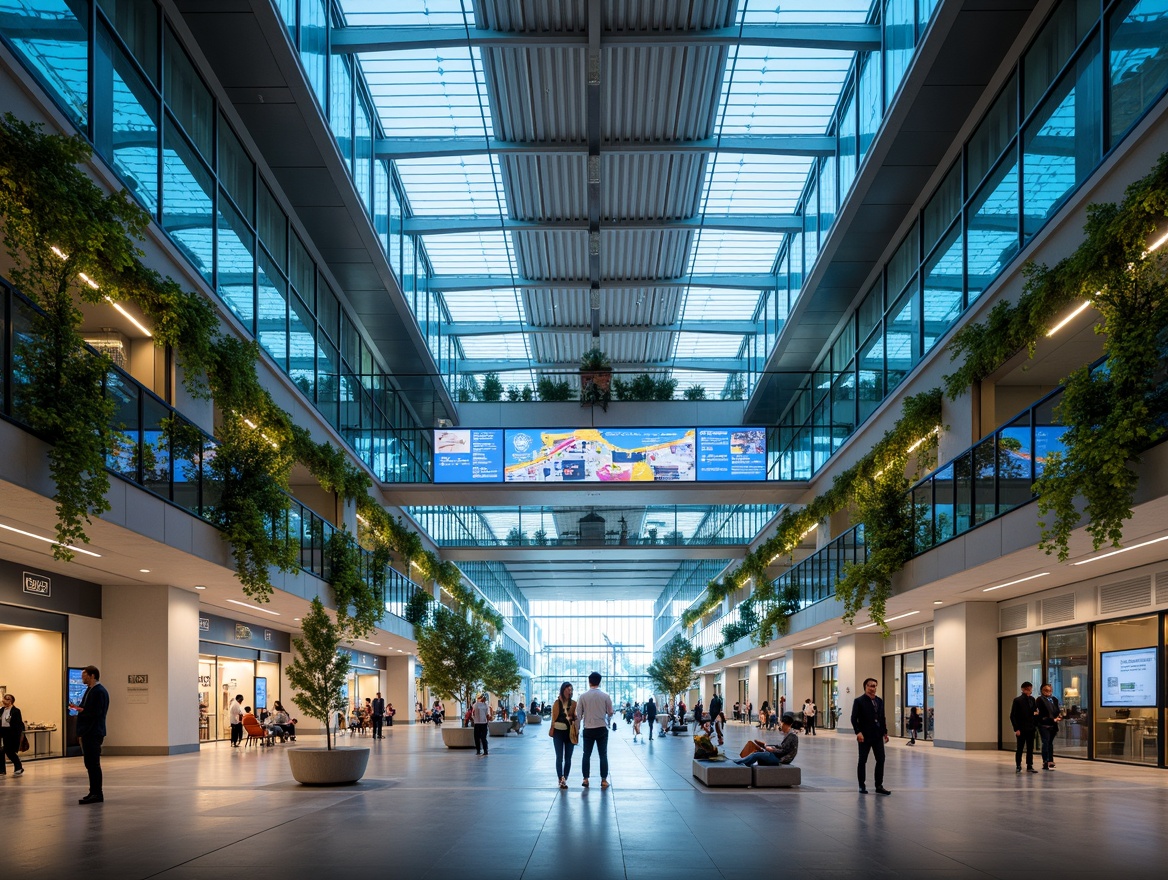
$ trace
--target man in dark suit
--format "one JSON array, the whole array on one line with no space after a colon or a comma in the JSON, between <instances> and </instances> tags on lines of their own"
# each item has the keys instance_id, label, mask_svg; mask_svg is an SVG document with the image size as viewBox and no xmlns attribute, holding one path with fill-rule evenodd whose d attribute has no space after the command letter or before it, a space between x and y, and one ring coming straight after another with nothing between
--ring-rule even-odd
<instances>
[{"instance_id":1,"label":"man in dark suit","mask_svg":"<svg viewBox=\"0 0 1168 880\"><path fill-rule=\"evenodd\" d=\"M1036 702L1038 730L1041 742L1041 754L1044 770L1055 770L1053 750L1055 737L1059 731L1059 723L1063 717L1062 710L1056 697L1054 697L1052 685L1048 683L1041 686L1041 695Z\"/></svg>"},{"instance_id":2,"label":"man in dark suit","mask_svg":"<svg viewBox=\"0 0 1168 880\"><path fill-rule=\"evenodd\" d=\"M384 739L383 728L386 707L385 701L382 697L380 692L377 693L371 704L372 720L372 735L374 739Z\"/></svg>"},{"instance_id":3,"label":"man in dark suit","mask_svg":"<svg viewBox=\"0 0 1168 880\"><path fill-rule=\"evenodd\" d=\"M90 665L82 670L82 681L87 687L80 703L69 707L77 710L77 730L83 753L83 761L89 777L89 793L79 800L79 804L103 803L103 780L100 762L101 747L106 733L106 721L109 705L108 691L99 683L100 673L97 667Z\"/></svg>"},{"instance_id":4,"label":"man in dark suit","mask_svg":"<svg viewBox=\"0 0 1168 880\"><path fill-rule=\"evenodd\" d=\"M1010 713L1011 726L1017 739L1016 756L1016 773L1022 773L1022 757L1024 748L1026 753L1026 771L1032 773L1037 773L1033 766L1033 751L1035 734L1038 723L1038 710L1035 699L1032 695L1033 686L1031 682L1026 681L1021 684L1021 694L1014 698Z\"/></svg>"},{"instance_id":5,"label":"man in dark suit","mask_svg":"<svg viewBox=\"0 0 1168 880\"><path fill-rule=\"evenodd\" d=\"M857 771L860 794L867 794L866 779L866 767L869 751L875 756L875 768L874 773L876 793L882 795L892 794L883 785L885 754L884 744L888 741L888 734L883 700L876 695L878 681L873 678L866 678L863 684L865 694L854 699L851 716L851 722L856 735L859 749Z\"/></svg>"}]
</instances>

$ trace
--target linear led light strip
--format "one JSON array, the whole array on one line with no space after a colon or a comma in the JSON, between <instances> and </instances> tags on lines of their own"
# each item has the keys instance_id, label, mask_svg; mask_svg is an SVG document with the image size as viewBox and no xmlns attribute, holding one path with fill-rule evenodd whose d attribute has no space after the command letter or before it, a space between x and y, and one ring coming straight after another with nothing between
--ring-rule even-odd
<instances>
[{"instance_id":1,"label":"linear led light strip","mask_svg":"<svg viewBox=\"0 0 1168 880\"><path fill-rule=\"evenodd\" d=\"M261 607L257 605L232 599L227 599L226 602L247 608L253 611L257 611L275 616L281 616L280 613L267 609Z\"/></svg>"},{"instance_id":2,"label":"linear led light strip","mask_svg":"<svg viewBox=\"0 0 1168 880\"><path fill-rule=\"evenodd\" d=\"M1149 540L1127 547L1119 549L1097 556L1071 563L1076 566L1092 563L1126 552L1168 540L1168 536L1164 536L1159 538Z\"/></svg>"},{"instance_id":3,"label":"linear led light strip","mask_svg":"<svg viewBox=\"0 0 1168 880\"><path fill-rule=\"evenodd\" d=\"M26 531L11 526L0 524L0 528L12 532L57 546L62 546L71 552L80 553L94 557L101 558L102 554L83 549L79 547L68 545L64 545L52 539Z\"/></svg>"},{"instance_id":4,"label":"linear led light strip","mask_svg":"<svg viewBox=\"0 0 1168 880\"><path fill-rule=\"evenodd\" d=\"M103 294L103 298L109 303L138 329L148 337L153 337L153 333L144 326L121 305L108 296ZM79 273L79 277L94 290L100 290L100 286L84 273ZM61 260L67 260L67 255L56 246L52 246L51 249Z\"/></svg>"},{"instance_id":5,"label":"linear led light strip","mask_svg":"<svg viewBox=\"0 0 1168 880\"><path fill-rule=\"evenodd\" d=\"M1021 578L1002 584L983 589L983 592L988 592L993 591L1046 576L1050 574L1050 571L1041 573Z\"/></svg>"},{"instance_id":6,"label":"linear led light strip","mask_svg":"<svg viewBox=\"0 0 1168 880\"><path fill-rule=\"evenodd\" d=\"M798 537L800 542L817 529L819 523L815 523ZM787 554L779 553L768 562L768 565L772 564L777 560Z\"/></svg>"},{"instance_id":7,"label":"linear led light strip","mask_svg":"<svg viewBox=\"0 0 1168 880\"><path fill-rule=\"evenodd\" d=\"M918 609L889 618L886 618L884 622L889 623L920 613ZM862 630L877 626L878 622L872 622L856 628L858 630Z\"/></svg>"}]
</instances>

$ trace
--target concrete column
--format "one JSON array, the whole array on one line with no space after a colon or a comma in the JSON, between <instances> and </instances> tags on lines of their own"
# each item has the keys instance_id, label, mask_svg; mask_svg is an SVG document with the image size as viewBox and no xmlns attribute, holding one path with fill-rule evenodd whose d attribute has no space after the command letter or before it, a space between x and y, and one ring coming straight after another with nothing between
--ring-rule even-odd
<instances>
[{"instance_id":1,"label":"concrete column","mask_svg":"<svg viewBox=\"0 0 1168 880\"><path fill-rule=\"evenodd\" d=\"M198 670L198 594L166 585L132 586L103 586L102 653L101 680L111 695L104 752L115 755L169 755L199 750L197 694Z\"/></svg>"},{"instance_id":2,"label":"concrete column","mask_svg":"<svg viewBox=\"0 0 1168 880\"><path fill-rule=\"evenodd\" d=\"M998 749L997 715L993 695L997 693L997 637L998 621L996 604L991 602L970 602L937 609L934 614L935 702L935 747L962 749Z\"/></svg>"},{"instance_id":3,"label":"concrete column","mask_svg":"<svg viewBox=\"0 0 1168 880\"><path fill-rule=\"evenodd\" d=\"M713 673L701 674L699 678L700 686L700 693L703 704L708 711L710 701L714 695L715 676Z\"/></svg>"},{"instance_id":4,"label":"concrete column","mask_svg":"<svg viewBox=\"0 0 1168 880\"><path fill-rule=\"evenodd\" d=\"M812 671L813 669L814 652L809 649L789 650L786 655L786 683L787 711L800 712L805 700L809 697L816 701Z\"/></svg>"},{"instance_id":5,"label":"concrete column","mask_svg":"<svg viewBox=\"0 0 1168 880\"><path fill-rule=\"evenodd\" d=\"M840 637L838 644L838 676L840 720L837 730L850 736L852 732L850 721L851 705L855 698L863 692L862 682L869 677L881 680L883 673L882 651L884 638L878 633L858 633ZM819 706L821 715L831 707Z\"/></svg>"},{"instance_id":6,"label":"concrete column","mask_svg":"<svg viewBox=\"0 0 1168 880\"><path fill-rule=\"evenodd\" d=\"M767 688L767 677L769 666L769 660L752 660L749 664L749 698L753 705L753 717L756 721L763 702L769 699Z\"/></svg>"},{"instance_id":7,"label":"concrete column","mask_svg":"<svg viewBox=\"0 0 1168 880\"><path fill-rule=\"evenodd\" d=\"M414 705L418 700L415 688L415 657L405 654L388 657L387 671L384 675L383 694L388 704L392 703L396 711L394 725L411 723L414 719Z\"/></svg>"}]
</instances>

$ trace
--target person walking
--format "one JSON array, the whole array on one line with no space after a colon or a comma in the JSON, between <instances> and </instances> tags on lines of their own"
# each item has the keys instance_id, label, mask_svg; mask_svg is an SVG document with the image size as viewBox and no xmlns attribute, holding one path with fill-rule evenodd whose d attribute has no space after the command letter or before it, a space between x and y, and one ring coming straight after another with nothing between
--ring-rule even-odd
<instances>
[{"instance_id":1,"label":"person walking","mask_svg":"<svg viewBox=\"0 0 1168 880\"><path fill-rule=\"evenodd\" d=\"M917 739L917 735L921 728L922 724L922 719L918 707L910 707L910 714L907 722L907 726L910 736L907 745L915 745Z\"/></svg>"},{"instance_id":2,"label":"person walking","mask_svg":"<svg viewBox=\"0 0 1168 880\"><path fill-rule=\"evenodd\" d=\"M693 708L693 715L695 727L695 732L702 726L704 711L700 695Z\"/></svg>"},{"instance_id":3,"label":"person walking","mask_svg":"<svg viewBox=\"0 0 1168 880\"><path fill-rule=\"evenodd\" d=\"M745 708L745 723L747 724L751 723L753 715L753 702L749 700Z\"/></svg>"},{"instance_id":4,"label":"person walking","mask_svg":"<svg viewBox=\"0 0 1168 880\"><path fill-rule=\"evenodd\" d=\"M83 753L83 761L89 777L89 793L78 801L83 805L103 802L103 778L100 763L101 746L106 734L106 722L109 706L109 694L100 681L100 673L98 667L90 665L82 669L82 681L87 686L80 703L69 707L77 710L77 730Z\"/></svg>"},{"instance_id":5,"label":"person walking","mask_svg":"<svg viewBox=\"0 0 1168 880\"><path fill-rule=\"evenodd\" d=\"M1059 731L1059 722L1063 719L1062 710L1057 699L1053 695L1053 688L1048 682L1041 686L1041 695L1037 702L1036 707L1038 711L1037 722L1039 735L1041 743L1041 757L1044 770L1055 770L1053 747L1054 738Z\"/></svg>"},{"instance_id":6,"label":"person walking","mask_svg":"<svg viewBox=\"0 0 1168 880\"><path fill-rule=\"evenodd\" d=\"M785 695L781 695L779 699L779 714L780 718L786 714L786 699Z\"/></svg>"},{"instance_id":7,"label":"person walking","mask_svg":"<svg viewBox=\"0 0 1168 880\"><path fill-rule=\"evenodd\" d=\"M817 735L815 727L817 712L817 708L810 698L807 698L802 708L802 712L804 717L804 728L805 732L813 736Z\"/></svg>"},{"instance_id":8,"label":"person walking","mask_svg":"<svg viewBox=\"0 0 1168 880\"><path fill-rule=\"evenodd\" d=\"M612 701L608 694L600 689L601 677L600 673L594 671L589 676L589 690L583 694L579 701L578 710L578 721L583 739L582 786L587 788L589 784L591 754L595 745L599 755L601 783L602 790L608 788L608 757L607 752L609 725L613 711Z\"/></svg>"},{"instance_id":9,"label":"person walking","mask_svg":"<svg viewBox=\"0 0 1168 880\"><path fill-rule=\"evenodd\" d=\"M387 703L386 716L389 728L394 725L394 717L396 713L392 703Z\"/></svg>"},{"instance_id":10,"label":"person walking","mask_svg":"<svg viewBox=\"0 0 1168 880\"><path fill-rule=\"evenodd\" d=\"M372 733L372 738L377 739L384 739L383 731L386 707L386 704L380 692L377 692L371 703Z\"/></svg>"},{"instance_id":11,"label":"person walking","mask_svg":"<svg viewBox=\"0 0 1168 880\"><path fill-rule=\"evenodd\" d=\"M6 694L3 698L3 702L0 708L0 745L3 755L0 759L0 775L6 775L6 760L12 762L14 770L13 777L18 777L24 774L23 764L19 756L20 746L25 727L20 709L16 707L14 694Z\"/></svg>"},{"instance_id":12,"label":"person walking","mask_svg":"<svg viewBox=\"0 0 1168 880\"><path fill-rule=\"evenodd\" d=\"M634 707L632 716L633 734L633 742L637 742L637 738L641 733L641 727L643 719L642 711L638 703L638 705Z\"/></svg>"},{"instance_id":13,"label":"person walking","mask_svg":"<svg viewBox=\"0 0 1168 880\"><path fill-rule=\"evenodd\" d=\"M1010 714L1011 725L1017 740L1015 759L1016 773L1022 773L1022 757L1024 749L1026 754L1026 772L1037 772L1033 766L1033 750L1035 733L1038 725L1038 709L1036 701L1032 694L1033 686L1031 682L1025 680L1020 686L1021 694L1013 699Z\"/></svg>"},{"instance_id":14,"label":"person walking","mask_svg":"<svg viewBox=\"0 0 1168 880\"><path fill-rule=\"evenodd\" d=\"M558 781L560 789L566 789L571 767L572 754L578 739L578 730L576 726L577 712L577 703L572 699L573 687L570 682L563 682L560 688L559 696L552 706L549 735L553 737Z\"/></svg>"},{"instance_id":15,"label":"person walking","mask_svg":"<svg viewBox=\"0 0 1168 880\"><path fill-rule=\"evenodd\" d=\"M232 747L238 747L243 739L243 716L244 712L243 705L244 698L242 694L237 694L234 701L230 704L228 716L230 728L230 742Z\"/></svg>"},{"instance_id":16,"label":"person walking","mask_svg":"<svg viewBox=\"0 0 1168 880\"><path fill-rule=\"evenodd\" d=\"M866 767L869 751L875 756L874 776L876 794L887 795L892 793L883 786L885 755L884 745L889 740L883 700L876 695L878 683L875 678L868 678L863 682L864 694L855 699L852 708L851 721L857 740L859 749L857 771L860 794L867 794L866 779Z\"/></svg>"},{"instance_id":17,"label":"person walking","mask_svg":"<svg viewBox=\"0 0 1168 880\"><path fill-rule=\"evenodd\" d=\"M645 707L645 715L647 723L649 727L649 739L653 740L653 728L655 724L657 716L657 706L654 697L650 696Z\"/></svg>"},{"instance_id":18,"label":"person walking","mask_svg":"<svg viewBox=\"0 0 1168 880\"><path fill-rule=\"evenodd\" d=\"M473 724L476 755L484 756L488 755L488 734L489 728L488 724L491 719L491 710L485 693L479 695L477 700L471 708L471 720Z\"/></svg>"},{"instance_id":19,"label":"person walking","mask_svg":"<svg viewBox=\"0 0 1168 880\"><path fill-rule=\"evenodd\" d=\"M717 737L717 744L720 745L724 744L723 731L725 720L723 708L723 702L720 694L716 693L711 697L709 708L713 730Z\"/></svg>"}]
</instances>

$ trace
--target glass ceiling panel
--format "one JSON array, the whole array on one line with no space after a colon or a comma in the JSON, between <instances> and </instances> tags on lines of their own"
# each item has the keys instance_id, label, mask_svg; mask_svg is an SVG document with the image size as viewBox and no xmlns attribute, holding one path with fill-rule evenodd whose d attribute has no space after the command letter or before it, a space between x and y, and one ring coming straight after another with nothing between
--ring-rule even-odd
<instances>
[{"instance_id":1,"label":"glass ceiling panel","mask_svg":"<svg viewBox=\"0 0 1168 880\"><path fill-rule=\"evenodd\" d=\"M505 322L520 321L522 317L515 289L505 288L485 291L446 292L442 294L451 318L452 322Z\"/></svg>"},{"instance_id":2,"label":"glass ceiling panel","mask_svg":"<svg viewBox=\"0 0 1168 880\"><path fill-rule=\"evenodd\" d=\"M736 357L740 351L743 337L726 334L708 334L682 331L675 334L674 358L683 359L707 357L716 358Z\"/></svg>"},{"instance_id":3,"label":"glass ceiling panel","mask_svg":"<svg viewBox=\"0 0 1168 880\"><path fill-rule=\"evenodd\" d=\"M498 161L496 157L484 155L434 158L395 161L414 216L464 216L469 217L502 216L502 209L498 197L502 189L496 189L498 177Z\"/></svg>"},{"instance_id":4,"label":"glass ceiling panel","mask_svg":"<svg viewBox=\"0 0 1168 880\"><path fill-rule=\"evenodd\" d=\"M479 49L448 47L440 49L424 49L359 54L359 58L383 128L390 138L430 136L465 136L484 137L484 114L488 132L491 122L489 106L480 107L479 93L485 94Z\"/></svg>"},{"instance_id":5,"label":"glass ceiling panel","mask_svg":"<svg viewBox=\"0 0 1168 880\"><path fill-rule=\"evenodd\" d=\"M465 356L469 358L516 359L526 362L529 356L527 348L525 334L520 333L477 336L459 337Z\"/></svg>"},{"instance_id":6,"label":"glass ceiling panel","mask_svg":"<svg viewBox=\"0 0 1168 880\"><path fill-rule=\"evenodd\" d=\"M680 319L685 323L692 324L696 322L721 320L736 321L751 321L756 313L760 295L757 291L734 289L716 289L697 287L691 287L687 292Z\"/></svg>"},{"instance_id":7,"label":"glass ceiling panel","mask_svg":"<svg viewBox=\"0 0 1168 880\"><path fill-rule=\"evenodd\" d=\"M721 392L726 382L728 374L723 372L715 372L673 369L670 374L672 378L677 380L677 396L682 397L687 389L694 386L702 386L705 390L705 398L712 400L720 399Z\"/></svg>"},{"instance_id":8,"label":"glass ceiling panel","mask_svg":"<svg viewBox=\"0 0 1168 880\"><path fill-rule=\"evenodd\" d=\"M794 212L814 159L804 157L786 157L720 153L711 164L712 168L707 173L703 201L705 213L712 216L740 214L769 214Z\"/></svg>"},{"instance_id":9,"label":"glass ceiling panel","mask_svg":"<svg viewBox=\"0 0 1168 880\"><path fill-rule=\"evenodd\" d=\"M502 230L491 232L462 233L430 236L425 238L425 249L436 274L505 275L515 276L509 237Z\"/></svg>"},{"instance_id":10,"label":"glass ceiling panel","mask_svg":"<svg viewBox=\"0 0 1168 880\"><path fill-rule=\"evenodd\" d=\"M873 0L800 0L795 3L772 4L769 8L756 3L748 4L745 11L739 13L739 19L747 24L834 23L862 23L866 21Z\"/></svg>"},{"instance_id":11,"label":"glass ceiling panel","mask_svg":"<svg viewBox=\"0 0 1168 880\"><path fill-rule=\"evenodd\" d=\"M464 22L462 11L462 0L374 0L340 0L347 24L354 26L400 26L407 27L462 26ZM475 23L473 8L467 3L467 19L472 27Z\"/></svg>"},{"instance_id":12,"label":"glass ceiling panel","mask_svg":"<svg viewBox=\"0 0 1168 880\"><path fill-rule=\"evenodd\" d=\"M775 261L778 249L784 236L776 233L755 233L725 230L714 230L704 229L699 234L697 244L692 252L688 271L697 274L722 272L769 273Z\"/></svg>"},{"instance_id":13,"label":"glass ceiling panel","mask_svg":"<svg viewBox=\"0 0 1168 880\"><path fill-rule=\"evenodd\" d=\"M855 53L851 51L744 46L737 49L733 78L724 82L719 115L723 120L721 133L725 135L825 133L845 78Z\"/></svg>"}]
</instances>

